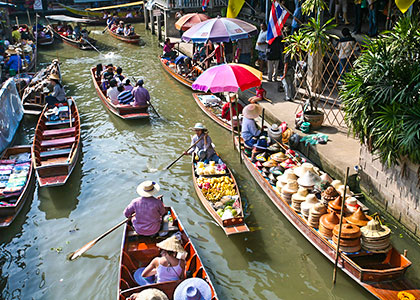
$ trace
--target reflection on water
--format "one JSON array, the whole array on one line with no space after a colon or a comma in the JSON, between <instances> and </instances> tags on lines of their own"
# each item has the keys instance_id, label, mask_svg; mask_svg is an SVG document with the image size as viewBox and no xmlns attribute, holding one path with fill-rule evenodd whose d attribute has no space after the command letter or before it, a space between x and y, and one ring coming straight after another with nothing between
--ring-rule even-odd
<instances>
[{"instance_id":1,"label":"reflection on water","mask_svg":"<svg viewBox=\"0 0 420 300\"><path fill-rule=\"evenodd\" d=\"M33 201L28 201L22 212L9 229L0 231L0 299L115 299L117 292L117 269L122 229L116 231L100 242L84 256L73 262L66 260L66 256L121 221L123 208L136 196L135 188L142 180L149 179L160 182L165 203L174 207L191 237L212 279L221 300L292 299L374 299L348 277L339 271L336 285L333 289L331 282L333 266L286 220L264 194L239 160L237 153L233 151L231 135L205 116L193 101L191 91L170 78L160 67L157 57L161 51L155 38L143 31L144 25L140 24L136 27L146 42L145 46L126 45L100 33L103 28L95 27L93 32L103 53L80 51L58 42L52 50L41 50L39 61L46 62L58 57L62 62L62 73L67 92L75 98L81 115L82 156L68 182L64 187L48 189L35 189ZM202 122L207 126L218 151L233 171L241 189L241 194L249 203L247 223L253 231L228 238L207 213L196 196L191 178L191 166L189 158L183 158L169 170L163 170L189 146L191 129L196 122ZM153 116L150 120L127 122L107 112L97 95L90 78L90 68L99 63L122 66L126 75L145 79L145 86L150 92L154 106L162 117ZM407 273L411 279L420 278L420 252L413 241L396 231L392 239L400 251L407 249L414 268ZM32 139L37 118L25 117L16 139L16 143L29 143Z\"/></svg>"}]
</instances>

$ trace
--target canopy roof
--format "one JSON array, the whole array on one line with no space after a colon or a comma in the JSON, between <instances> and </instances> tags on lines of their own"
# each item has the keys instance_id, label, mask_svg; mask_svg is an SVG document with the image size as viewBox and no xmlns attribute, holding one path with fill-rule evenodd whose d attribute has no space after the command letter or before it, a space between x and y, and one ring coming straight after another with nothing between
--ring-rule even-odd
<instances>
[{"instance_id":1,"label":"canopy roof","mask_svg":"<svg viewBox=\"0 0 420 300\"><path fill-rule=\"evenodd\" d=\"M83 18L77 18L64 15L52 15L48 16L45 16L45 18L57 21L67 22L80 23L87 23L95 21L95 20Z\"/></svg>"},{"instance_id":2,"label":"canopy roof","mask_svg":"<svg viewBox=\"0 0 420 300\"><path fill-rule=\"evenodd\" d=\"M90 11L98 11L114 9L133 6L140 5L141 5L145 2L141 1L137 1L135 2L134 2L122 4L110 6L101 7L97 8L88 8L85 10Z\"/></svg>"}]
</instances>

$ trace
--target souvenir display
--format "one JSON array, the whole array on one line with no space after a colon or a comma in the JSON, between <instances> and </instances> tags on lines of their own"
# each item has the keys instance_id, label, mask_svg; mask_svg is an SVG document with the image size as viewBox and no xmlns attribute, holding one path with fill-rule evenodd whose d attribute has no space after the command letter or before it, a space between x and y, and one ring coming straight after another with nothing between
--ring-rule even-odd
<instances>
[{"instance_id":1,"label":"souvenir display","mask_svg":"<svg viewBox=\"0 0 420 300\"><path fill-rule=\"evenodd\" d=\"M361 241L360 237L361 235L361 231L359 227L355 225L350 224L342 224L341 234L340 239L340 250L346 252L351 253L359 251L361 248ZM338 239L339 229L339 225L336 225L333 230L333 237L332 239L334 244L337 245Z\"/></svg>"},{"instance_id":2,"label":"souvenir display","mask_svg":"<svg viewBox=\"0 0 420 300\"><path fill-rule=\"evenodd\" d=\"M319 226L319 220L321 216L327 213L327 209L325 205L322 203L317 203L310 209L309 214L308 221L308 225L314 228L318 228Z\"/></svg>"},{"instance_id":3,"label":"souvenir display","mask_svg":"<svg viewBox=\"0 0 420 300\"><path fill-rule=\"evenodd\" d=\"M276 153L271 155L270 159L274 160L275 161L280 163L286 160L287 159L286 155L282 152L278 152Z\"/></svg>"},{"instance_id":4,"label":"souvenir display","mask_svg":"<svg viewBox=\"0 0 420 300\"><path fill-rule=\"evenodd\" d=\"M306 188L300 187L299 188L297 192L298 193L293 194L292 197L292 205L291 205L294 210L299 213L301 212L301 203L305 201L308 194L308 190Z\"/></svg>"},{"instance_id":5,"label":"souvenir display","mask_svg":"<svg viewBox=\"0 0 420 300\"><path fill-rule=\"evenodd\" d=\"M303 176L298 179L298 184L303 187L308 188L306 189L312 190L316 184L317 184L321 181L320 177L311 171L306 171Z\"/></svg>"},{"instance_id":6,"label":"souvenir display","mask_svg":"<svg viewBox=\"0 0 420 300\"><path fill-rule=\"evenodd\" d=\"M284 200L288 203L290 204L292 195L297 192L298 188L298 185L296 180L288 180L287 184L282 188L281 195Z\"/></svg>"},{"instance_id":7,"label":"souvenir display","mask_svg":"<svg viewBox=\"0 0 420 300\"><path fill-rule=\"evenodd\" d=\"M261 164L263 165L263 166L267 168L269 168L277 166L278 163L274 160L270 159L265 162Z\"/></svg>"},{"instance_id":8,"label":"souvenir display","mask_svg":"<svg viewBox=\"0 0 420 300\"><path fill-rule=\"evenodd\" d=\"M314 167L311 163L304 163L299 166L295 168L294 167L294 172L298 177L302 177L307 171L313 171Z\"/></svg>"},{"instance_id":9,"label":"souvenir display","mask_svg":"<svg viewBox=\"0 0 420 300\"><path fill-rule=\"evenodd\" d=\"M284 187L289 180L296 180L297 178L292 169L288 169L284 171L283 175L277 177L276 188L279 193L281 193L282 188Z\"/></svg>"},{"instance_id":10,"label":"souvenir display","mask_svg":"<svg viewBox=\"0 0 420 300\"><path fill-rule=\"evenodd\" d=\"M340 220L338 216L335 212L331 212L321 216L319 222L319 233L324 237L328 239L331 239L333 235L333 230L335 225L339 224Z\"/></svg>"},{"instance_id":11,"label":"souvenir display","mask_svg":"<svg viewBox=\"0 0 420 300\"><path fill-rule=\"evenodd\" d=\"M331 186L332 186L337 190L339 186L343 185L343 183L339 180L334 180L331 182Z\"/></svg>"},{"instance_id":12,"label":"souvenir display","mask_svg":"<svg viewBox=\"0 0 420 300\"><path fill-rule=\"evenodd\" d=\"M344 194L344 185L340 185L337 189L337 191L343 198ZM346 199L352 196L353 196L353 194L347 185L346 194Z\"/></svg>"},{"instance_id":13,"label":"souvenir display","mask_svg":"<svg viewBox=\"0 0 420 300\"><path fill-rule=\"evenodd\" d=\"M361 227L366 226L369 221L372 220L372 217L365 215L361 208L359 207L354 213L347 217L346 218L347 223L348 223Z\"/></svg>"},{"instance_id":14,"label":"souvenir display","mask_svg":"<svg viewBox=\"0 0 420 300\"><path fill-rule=\"evenodd\" d=\"M391 230L387 226L381 225L378 220L373 219L367 223L367 225L361 228L362 238L362 248L368 251L376 252L380 252L388 250L391 246L390 241Z\"/></svg>"},{"instance_id":15,"label":"souvenir display","mask_svg":"<svg viewBox=\"0 0 420 300\"><path fill-rule=\"evenodd\" d=\"M309 211L315 204L320 203L314 194L308 194L306 197L305 202L301 203L301 211L302 215L306 220L309 216Z\"/></svg>"},{"instance_id":16,"label":"souvenir display","mask_svg":"<svg viewBox=\"0 0 420 300\"><path fill-rule=\"evenodd\" d=\"M327 182L331 184L333 181L333 180L327 173L323 172L320 177L322 181Z\"/></svg>"},{"instance_id":17,"label":"souvenir display","mask_svg":"<svg viewBox=\"0 0 420 300\"><path fill-rule=\"evenodd\" d=\"M345 201L346 208L352 213L353 213L360 207L356 198L352 197L348 198Z\"/></svg>"},{"instance_id":18,"label":"souvenir display","mask_svg":"<svg viewBox=\"0 0 420 300\"><path fill-rule=\"evenodd\" d=\"M341 196L339 196L334 199L336 200L330 201L328 203L328 210L329 212L333 211L334 212L338 215L342 214L341 213L341 211L342 201L343 201ZM344 215L349 214L345 206L344 208Z\"/></svg>"}]
</instances>

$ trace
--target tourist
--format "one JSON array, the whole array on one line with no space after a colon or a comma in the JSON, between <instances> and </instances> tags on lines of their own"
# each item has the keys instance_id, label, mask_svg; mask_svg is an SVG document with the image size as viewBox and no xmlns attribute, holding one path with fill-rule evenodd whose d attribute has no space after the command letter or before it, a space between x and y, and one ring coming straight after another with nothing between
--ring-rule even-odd
<instances>
[{"instance_id":1,"label":"tourist","mask_svg":"<svg viewBox=\"0 0 420 300\"><path fill-rule=\"evenodd\" d=\"M148 90L143 87L144 81L141 79L139 79L136 84L136 86L132 91L133 97L134 95L134 100L131 104L131 105L136 106L144 106L149 105L150 97Z\"/></svg>"},{"instance_id":2,"label":"tourist","mask_svg":"<svg viewBox=\"0 0 420 300\"><path fill-rule=\"evenodd\" d=\"M130 11L126 14L125 18L130 19L128 18L133 18L133 13Z\"/></svg>"},{"instance_id":3,"label":"tourist","mask_svg":"<svg viewBox=\"0 0 420 300\"><path fill-rule=\"evenodd\" d=\"M14 25L12 28L12 37L13 43L19 43L21 39L21 34L17 25Z\"/></svg>"},{"instance_id":4,"label":"tourist","mask_svg":"<svg viewBox=\"0 0 420 300\"><path fill-rule=\"evenodd\" d=\"M355 7L354 11L355 15L355 19L354 22L355 22L352 34L359 34L361 33L362 15L362 0L354 0L354 7Z\"/></svg>"},{"instance_id":5,"label":"tourist","mask_svg":"<svg viewBox=\"0 0 420 300\"><path fill-rule=\"evenodd\" d=\"M121 85L118 85L118 91L120 92L118 96L118 102L121 104L130 104L133 100L134 98L131 90L125 90L125 88L123 84L119 84Z\"/></svg>"},{"instance_id":6,"label":"tourist","mask_svg":"<svg viewBox=\"0 0 420 300\"><path fill-rule=\"evenodd\" d=\"M222 108L222 112L221 117L226 120L229 121L231 120L230 108L232 104L232 117L236 118L235 117L237 116L237 112L236 110L238 107L238 115L242 113L243 107L240 103L236 101L236 94L230 94L229 97L230 102L226 102L223 106ZM233 124L234 127L237 124Z\"/></svg>"},{"instance_id":7,"label":"tourist","mask_svg":"<svg viewBox=\"0 0 420 300\"><path fill-rule=\"evenodd\" d=\"M9 74L12 76L16 75L17 73L21 71L22 67L22 60L20 56L17 52L15 48L13 46L9 46L9 48L4 52L7 54L9 54L9 57L6 63L5 62L5 67L9 70Z\"/></svg>"},{"instance_id":8,"label":"tourist","mask_svg":"<svg viewBox=\"0 0 420 300\"><path fill-rule=\"evenodd\" d=\"M253 54L253 51L252 42L251 38L245 38L247 39L242 39L238 40L236 52L235 59L238 63L249 65L251 65L251 58Z\"/></svg>"},{"instance_id":9,"label":"tourist","mask_svg":"<svg viewBox=\"0 0 420 300\"><path fill-rule=\"evenodd\" d=\"M123 71L121 67L117 67L115 76L114 77L117 81L118 83L122 83L122 81L123 81L125 77L122 75L122 71Z\"/></svg>"},{"instance_id":10,"label":"tourist","mask_svg":"<svg viewBox=\"0 0 420 300\"><path fill-rule=\"evenodd\" d=\"M133 85L132 87L131 82L129 78L125 78L122 82L123 85L125 90L132 91L133 89Z\"/></svg>"},{"instance_id":11,"label":"tourist","mask_svg":"<svg viewBox=\"0 0 420 300\"><path fill-rule=\"evenodd\" d=\"M119 35L123 35L124 33L124 22L122 21L120 21L117 28L116 27L115 33Z\"/></svg>"},{"instance_id":12,"label":"tourist","mask_svg":"<svg viewBox=\"0 0 420 300\"><path fill-rule=\"evenodd\" d=\"M257 142L260 135L261 135L261 131L257 127L255 120L260 114L262 110L261 106L257 104L250 104L244 107L241 132L241 136L243 139L246 146L252 149Z\"/></svg>"},{"instance_id":13,"label":"tourist","mask_svg":"<svg viewBox=\"0 0 420 300\"><path fill-rule=\"evenodd\" d=\"M111 79L109 82L110 87L107 90L107 97L110 99L111 103L115 105L119 103L118 98L118 96L120 92L118 89L118 84L116 80L115 79Z\"/></svg>"},{"instance_id":14,"label":"tourist","mask_svg":"<svg viewBox=\"0 0 420 300\"><path fill-rule=\"evenodd\" d=\"M131 34L131 26L130 24L126 24L124 30L124 36L130 36Z\"/></svg>"},{"instance_id":15,"label":"tourist","mask_svg":"<svg viewBox=\"0 0 420 300\"><path fill-rule=\"evenodd\" d=\"M195 132L195 134L192 138L191 142L191 146L198 141L198 143L193 147L183 154L190 154L195 153L198 157L200 161L204 161L206 164L210 161L214 161L219 164L223 163L221 159L217 155L212 145L212 140L208 134L208 131L202 123L196 123L194 127L192 128ZM200 142L198 140L201 138Z\"/></svg>"},{"instance_id":16,"label":"tourist","mask_svg":"<svg viewBox=\"0 0 420 300\"><path fill-rule=\"evenodd\" d=\"M49 77L50 84L53 88L53 90L51 94L45 97L45 100L48 105L49 108L52 108L57 104L66 102L66 96L64 88L60 82L60 77L56 74L50 74Z\"/></svg>"},{"instance_id":17,"label":"tourist","mask_svg":"<svg viewBox=\"0 0 420 300\"><path fill-rule=\"evenodd\" d=\"M377 15L378 5L378 1L374 0L367 0L368 4L369 18L369 23L368 36L370 37L374 37L378 34L377 21Z\"/></svg>"},{"instance_id":18,"label":"tourist","mask_svg":"<svg viewBox=\"0 0 420 300\"><path fill-rule=\"evenodd\" d=\"M125 217L131 218L131 222L137 234L144 236L156 236L161 227L162 217L166 212L165 208L162 201L162 196L155 197L161 188L157 183L150 181L145 181L136 188L137 193L140 197L135 199L125 208L124 213ZM131 216L134 214L135 212L135 216Z\"/></svg>"},{"instance_id":19,"label":"tourist","mask_svg":"<svg viewBox=\"0 0 420 300\"><path fill-rule=\"evenodd\" d=\"M258 59L256 63L256 64L259 68L259 70L263 72L264 70L267 58L266 54L268 45L267 42L267 27L265 23L263 23L259 26L261 30L258 36L255 48L258 52Z\"/></svg>"},{"instance_id":20,"label":"tourist","mask_svg":"<svg viewBox=\"0 0 420 300\"><path fill-rule=\"evenodd\" d=\"M346 27L344 28L343 28L341 32L343 36L338 42L337 47L337 51L339 51L338 57L339 59L339 74L338 79L340 80L341 76L348 71L351 65L350 59L354 51L354 46L355 48L356 41L352 36L349 29Z\"/></svg>"},{"instance_id":21,"label":"tourist","mask_svg":"<svg viewBox=\"0 0 420 300\"><path fill-rule=\"evenodd\" d=\"M154 288L148 288L141 291L142 292L132 294L127 300L169 300L169 299L165 293L158 289Z\"/></svg>"},{"instance_id":22,"label":"tourist","mask_svg":"<svg viewBox=\"0 0 420 300\"><path fill-rule=\"evenodd\" d=\"M76 38L76 40L80 39L81 35L81 30L80 23L77 23L73 30L73 36L75 40Z\"/></svg>"},{"instance_id":23,"label":"tourist","mask_svg":"<svg viewBox=\"0 0 420 300\"><path fill-rule=\"evenodd\" d=\"M103 65L101 64L97 64L96 69L95 75L96 79L101 79L102 74L103 70Z\"/></svg>"},{"instance_id":24,"label":"tourist","mask_svg":"<svg viewBox=\"0 0 420 300\"><path fill-rule=\"evenodd\" d=\"M258 102L262 100L266 97L266 91L262 86L262 84L260 84L256 89L256 96L250 97L248 100L249 102L253 104Z\"/></svg>"},{"instance_id":25,"label":"tourist","mask_svg":"<svg viewBox=\"0 0 420 300\"><path fill-rule=\"evenodd\" d=\"M285 101L290 101L294 98L295 90L293 81L294 77L294 69L291 58L289 53L285 53L283 63L284 65L283 74L280 79L281 82L285 93Z\"/></svg>"},{"instance_id":26,"label":"tourist","mask_svg":"<svg viewBox=\"0 0 420 300\"><path fill-rule=\"evenodd\" d=\"M108 65L106 69L102 74L102 88L104 91L108 88L109 84L109 81L114 78L114 69L112 65Z\"/></svg>"},{"instance_id":27,"label":"tourist","mask_svg":"<svg viewBox=\"0 0 420 300\"><path fill-rule=\"evenodd\" d=\"M269 82L273 81L277 82L278 72L278 68L280 60L282 56L283 49L282 36L277 36L272 43L268 45L267 54L267 69L268 80Z\"/></svg>"},{"instance_id":28,"label":"tourist","mask_svg":"<svg viewBox=\"0 0 420 300\"><path fill-rule=\"evenodd\" d=\"M161 249L160 253L161 257L157 257L152 260L147 267L143 270L142 275L143 278L152 276L156 276L156 283L181 280L184 278L185 260L177 258L177 253L182 254L186 253L177 235L173 235L172 237L168 238L163 241L156 244L159 249Z\"/></svg>"},{"instance_id":29,"label":"tourist","mask_svg":"<svg viewBox=\"0 0 420 300\"><path fill-rule=\"evenodd\" d=\"M166 38L165 42L164 43L163 52L163 56L164 58L175 59L177 55L177 52L173 50L175 43L171 43L169 38Z\"/></svg>"},{"instance_id":30,"label":"tourist","mask_svg":"<svg viewBox=\"0 0 420 300\"><path fill-rule=\"evenodd\" d=\"M291 27L291 31L290 33L291 35L299 29L301 23L300 21L302 17L302 13L301 2L300 0L294 0L295 8L293 15Z\"/></svg>"}]
</instances>

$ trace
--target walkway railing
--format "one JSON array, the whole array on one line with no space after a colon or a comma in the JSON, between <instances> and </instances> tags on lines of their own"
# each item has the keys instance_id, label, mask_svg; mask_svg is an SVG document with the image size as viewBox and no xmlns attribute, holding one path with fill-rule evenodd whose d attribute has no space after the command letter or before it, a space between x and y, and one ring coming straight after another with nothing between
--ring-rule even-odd
<instances>
[{"instance_id":1,"label":"walkway railing","mask_svg":"<svg viewBox=\"0 0 420 300\"><path fill-rule=\"evenodd\" d=\"M197 8L201 9L203 1L201 0L156 0L155 3L159 6L164 7L162 8L179 9L188 9ZM226 1L222 0L210 0L209 5L209 7L217 7L226 6Z\"/></svg>"}]
</instances>

